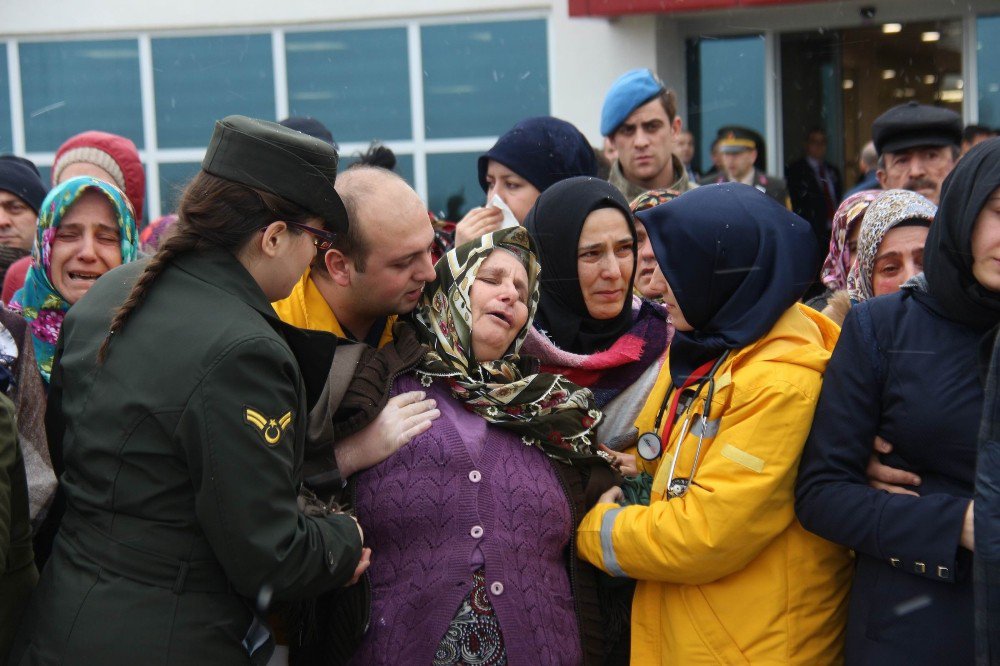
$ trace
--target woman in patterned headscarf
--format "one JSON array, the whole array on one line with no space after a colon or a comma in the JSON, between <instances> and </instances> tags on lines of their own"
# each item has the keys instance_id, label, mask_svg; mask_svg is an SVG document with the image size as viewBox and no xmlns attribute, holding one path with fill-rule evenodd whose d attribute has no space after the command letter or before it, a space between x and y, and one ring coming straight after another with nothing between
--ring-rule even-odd
<instances>
[{"instance_id":1,"label":"woman in patterned headscarf","mask_svg":"<svg viewBox=\"0 0 1000 666\"><path fill-rule=\"evenodd\" d=\"M42 205L39 217L36 241L32 250L32 261L23 286L12 298L11 309L20 312L28 323L31 331L37 366L45 382L49 381L56 344L66 312L85 294L99 277L109 270L137 259L138 235L132 207L122 192L115 186L87 175L65 181L51 190Z\"/></svg>"},{"instance_id":2,"label":"woman in patterned headscarf","mask_svg":"<svg viewBox=\"0 0 1000 666\"><path fill-rule=\"evenodd\" d=\"M800 465L796 491L796 514L806 529L855 551L854 575L848 609L845 664L969 664L975 662L972 569L985 543L979 521L973 529L973 495L983 402L980 350L984 339L992 344L1000 312L1000 140L995 138L973 149L960 160L942 186L939 209L925 241L922 272L892 293L879 297L878 278L870 278L871 252L860 255L850 285L862 302L851 308L826 371L811 430ZM867 212L861 238L883 236L882 247L888 242L892 220L912 219L919 195L907 194L913 206L903 205L904 194L889 190ZM892 443L892 452L881 456L882 461L913 477L903 488L873 488L867 476L872 440L878 437ZM894 214L872 215L892 201Z\"/></svg>"},{"instance_id":3,"label":"woman in patterned headscarf","mask_svg":"<svg viewBox=\"0 0 1000 666\"><path fill-rule=\"evenodd\" d=\"M806 304L822 312L836 293L847 289L847 278L857 251L857 245L862 219L872 201L882 194L882 190L869 189L858 192L844 199L834 214L828 253L821 270L820 280L826 288L825 292L810 299Z\"/></svg>"},{"instance_id":4,"label":"woman in patterned headscarf","mask_svg":"<svg viewBox=\"0 0 1000 666\"><path fill-rule=\"evenodd\" d=\"M436 401L442 416L391 457L353 477L356 515L372 548L371 585L371 623L351 663L364 664L431 663L598 663L602 647L594 570L576 559L574 529L586 508L615 480L610 467L595 451L592 429L601 417L590 392L557 375L536 372L536 364L518 354L538 304L538 266L529 234L520 226L488 234L448 252L436 265L437 279L426 287L411 328L426 349L392 384L392 394L422 389ZM405 323L397 325L394 346L402 349L409 334ZM383 356L396 352L389 348L374 353ZM359 367L378 365L365 360Z\"/></svg>"},{"instance_id":5,"label":"woman in patterned headscarf","mask_svg":"<svg viewBox=\"0 0 1000 666\"><path fill-rule=\"evenodd\" d=\"M881 192L864 207L856 249L853 253L850 270L846 277L846 286L832 295L822 313L842 325L850 306L870 298L895 292L908 280L923 270L923 249L931 223L937 210L936 206L924 197L914 192L896 189ZM867 193L863 192L851 198L861 197Z\"/></svg>"}]
</instances>

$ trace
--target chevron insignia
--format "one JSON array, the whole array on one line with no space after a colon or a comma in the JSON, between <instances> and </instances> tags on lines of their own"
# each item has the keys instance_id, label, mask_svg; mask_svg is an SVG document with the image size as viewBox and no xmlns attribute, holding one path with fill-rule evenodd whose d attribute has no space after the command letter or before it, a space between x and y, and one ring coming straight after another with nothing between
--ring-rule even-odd
<instances>
[{"instance_id":1,"label":"chevron insignia","mask_svg":"<svg viewBox=\"0 0 1000 666\"><path fill-rule=\"evenodd\" d=\"M250 407L245 406L244 418L245 422L253 428L261 437L268 446L274 446L279 443L284 433L290 425L292 420L292 413L290 410L277 419L268 417L259 411Z\"/></svg>"}]
</instances>

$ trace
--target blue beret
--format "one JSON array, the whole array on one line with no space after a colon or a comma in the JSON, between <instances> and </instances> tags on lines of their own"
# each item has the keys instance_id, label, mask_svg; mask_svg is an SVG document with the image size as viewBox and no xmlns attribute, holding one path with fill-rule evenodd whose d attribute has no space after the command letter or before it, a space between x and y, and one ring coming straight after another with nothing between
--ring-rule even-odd
<instances>
[{"instance_id":1,"label":"blue beret","mask_svg":"<svg viewBox=\"0 0 1000 666\"><path fill-rule=\"evenodd\" d=\"M615 81L606 95L602 110L600 132L605 136L611 136L614 132L628 117L633 111L664 91L664 85L648 68L629 70Z\"/></svg>"}]
</instances>

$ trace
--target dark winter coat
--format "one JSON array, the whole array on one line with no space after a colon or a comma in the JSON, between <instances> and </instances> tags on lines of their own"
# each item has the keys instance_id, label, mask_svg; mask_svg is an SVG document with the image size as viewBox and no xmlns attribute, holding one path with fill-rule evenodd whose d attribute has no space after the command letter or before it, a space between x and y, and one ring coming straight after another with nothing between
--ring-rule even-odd
<instances>
[{"instance_id":1,"label":"dark winter coat","mask_svg":"<svg viewBox=\"0 0 1000 666\"><path fill-rule=\"evenodd\" d=\"M805 528L855 550L856 568L849 608L846 653L847 664L968 664L973 657L972 553L959 545L964 515L972 495L978 427L983 398L977 365L977 344L984 331L944 318L934 297L923 291L906 287L898 293L866 301L851 308L827 371L812 430L802 458L796 490L796 513ZM868 485L866 470L876 434L891 443L895 450L881 462L916 473L921 479L917 497L876 490Z\"/></svg>"},{"instance_id":2,"label":"dark winter coat","mask_svg":"<svg viewBox=\"0 0 1000 666\"><path fill-rule=\"evenodd\" d=\"M360 556L360 536L353 520L345 516L310 517L298 511L296 493L306 434L306 376L323 363L300 364L294 352L310 335L280 323L255 280L229 252L215 251L181 255L160 275L121 332L115 334L106 362L97 364L96 351L109 328L111 313L124 299L144 266L142 261L109 272L70 310L62 330L63 351L52 385L48 410L61 410L64 428L49 428L50 444L62 452L67 510L20 635L21 664L245 664L268 658L267 637L253 632L256 610L278 601L314 595L343 585L351 576Z\"/></svg>"}]
</instances>

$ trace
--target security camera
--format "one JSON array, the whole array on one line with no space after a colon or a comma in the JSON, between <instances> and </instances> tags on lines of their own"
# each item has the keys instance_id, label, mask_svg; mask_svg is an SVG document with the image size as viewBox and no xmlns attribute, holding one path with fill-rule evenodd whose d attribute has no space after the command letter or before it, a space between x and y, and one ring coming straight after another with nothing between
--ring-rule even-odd
<instances>
[{"instance_id":1,"label":"security camera","mask_svg":"<svg viewBox=\"0 0 1000 666\"><path fill-rule=\"evenodd\" d=\"M873 6L865 6L860 8L859 12L861 17L868 20L872 19L876 16L877 8Z\"/></svg>"}]
</instances>

